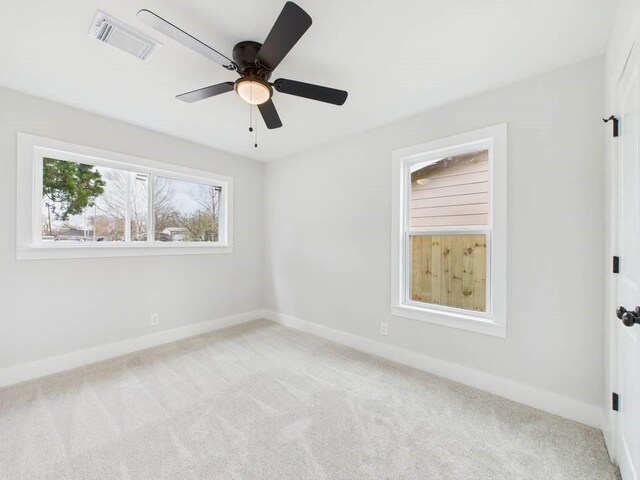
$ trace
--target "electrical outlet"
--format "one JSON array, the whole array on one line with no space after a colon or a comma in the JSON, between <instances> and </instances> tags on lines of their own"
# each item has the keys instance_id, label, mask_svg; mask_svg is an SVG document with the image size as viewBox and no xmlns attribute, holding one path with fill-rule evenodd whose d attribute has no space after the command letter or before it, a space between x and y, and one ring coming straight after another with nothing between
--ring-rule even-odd
<instances>
[{"instance_id":1,"label":"electrical outlet","mask_svg":"<svg viewBox=\"0 0 640 480\"><path fill-rule=\"evenodd\" d=\"M153 313L150 318L150 325L154 326L159 324L159 322L160 318L159 313Z\"/></svg>"},{"instance_id":2,"label":"electrical outlet","mask_svg":"<svg viewBox=\"0 0 640 480\"><path fill-rule=\"evenodd\" d=\"M383 335L388 335L388 324L383 322L381 323L380 324L380 334Z\"/></svg>"}]
</instances>

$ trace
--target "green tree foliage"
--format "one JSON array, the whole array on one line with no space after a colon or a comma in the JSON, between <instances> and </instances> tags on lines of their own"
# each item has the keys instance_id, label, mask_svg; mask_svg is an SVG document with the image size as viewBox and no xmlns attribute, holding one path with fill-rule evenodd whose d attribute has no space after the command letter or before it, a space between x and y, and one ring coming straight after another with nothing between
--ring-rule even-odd
<instances>
[{"instance_id":1,"label":"green tree foliage","mask_svg":"<svg viewBox=\"0 0 640 480\"><path fill-rule=\"evenodd\" d=\"M96 198L104 192L105 183L100 173L96 171L94 166L72 162L58 160L50 158L44 158L43 165L43 194L49 215L48 224L49 230L51 234L51 215L53 214L56 219L66 221L70 215L80 214L87 206L93 206Z\"/></svg>"}]
</instances>

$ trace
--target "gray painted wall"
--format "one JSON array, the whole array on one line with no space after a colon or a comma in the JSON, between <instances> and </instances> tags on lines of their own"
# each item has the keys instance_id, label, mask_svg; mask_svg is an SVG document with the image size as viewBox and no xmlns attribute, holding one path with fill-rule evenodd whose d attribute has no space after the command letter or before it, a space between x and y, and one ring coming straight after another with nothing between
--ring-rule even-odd
<instances>
[{"instance_id":1,"label":"gray painted wall","mask_svg":"<svg viewBox=\"0 0 640 480\"><path fill-rule=\"evenodd\" d=\"M498 375L593 405L602 406L603 368L603 337L602 320L604 263L601 259L604 246L604 147L602 127L604 79L603 58L597 58L391 124L350 139L267 164L266 178L266 212L267 232L266 263L266 306L270 310ZM504 122L509 123L508 210L508 331L505 339L394 317L390 315L390 166L392 150ZM389 337L379 336L379 322L389 322Z\"/></svg>"},{"instance_id":2,"label":"gray painted wall","mask_svg":"<svg viewBox=\"0 0 640 480\"><path fill-rule=\"evenodd\" d=\"M263 163L245 159L120 122L0 88L0 215L3 224L0 234L0 367L5 367L225 316L263 308ZM16 261L16 135L18 131L228 175L234 178L234 239L234 254ZM154 328L148 324L151 312L160 312L160 324Z\"/></svg>"}]
</instances>

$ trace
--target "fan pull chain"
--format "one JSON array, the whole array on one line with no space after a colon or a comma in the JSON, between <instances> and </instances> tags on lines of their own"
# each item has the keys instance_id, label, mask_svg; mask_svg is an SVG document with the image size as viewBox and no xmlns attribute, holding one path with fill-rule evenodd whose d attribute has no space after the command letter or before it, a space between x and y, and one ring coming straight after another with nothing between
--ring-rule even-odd
<instances>
[{"instance_id":1,"label":"fan pull chain","mask_svg":"<svg viewBox=\"0 0 640 480\"><path fill-rule=\"evenodd\" d=\"M255 129L255 139L254 148L258 148L258 117L256 114Z\"/></svg>"},{"instance_id":2,"label":"fan pull chain","mask_svg":"<svg viewBox=\"0 0 640 480\"><path fill-rule=\"evenodd\" d=\"M258 140L257 131L258 119L258 115L253 116L253 111L254 105L249 104L249 108L250 112L249 121L249 131L250 133L254 133L254 148L258 148ZM254 117L255 119L255 127L254 124Z\"/></svg>"}]
</instances>

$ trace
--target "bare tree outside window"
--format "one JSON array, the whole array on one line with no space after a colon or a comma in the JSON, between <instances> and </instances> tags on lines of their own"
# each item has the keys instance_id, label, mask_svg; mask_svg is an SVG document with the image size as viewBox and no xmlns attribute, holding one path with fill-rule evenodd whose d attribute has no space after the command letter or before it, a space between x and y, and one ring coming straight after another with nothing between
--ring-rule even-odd
<instances>
[{"instance_id":1,"label":"bare tree outside window","mask_svg":"<svg viewBox=\"0 0 640 480\"><path fill-rule=\"evenodd\" d=\"M173 189L169 179L155 176L153 181L154 187L153 189L154 197L153 203L154 207L154 223L156 235L156 240L163 240L163 238L158 238L158 231L160 233L173 226L173 217L174 209L172 200L173 194Z\"/></svg>"},{"instance_id":2,"label":"bare tree outside window","mask_svg":"<svg viewBox=\"0 0 640 480\"><path fill-rule=\"evenodd\" d=\"M127 215L130 173L124 171L107 168L101 169L106 182L105 192L96 202L93 218L93 222L95 236L103 241L125 241L126 219Z\"/></svg>"},{"instance_id":3,"label":"bare tree outside window","mask_svg":"<svg viewBox=\"0 0 640 480\"><path fill-rule=\"evenodd\" d=\"M161 177L157 177L154 195L155 215L155 236L156 240L172 242L217 242L219 237L219 208L220 188L214 186Z\"/></svg>"}]
</instances>

